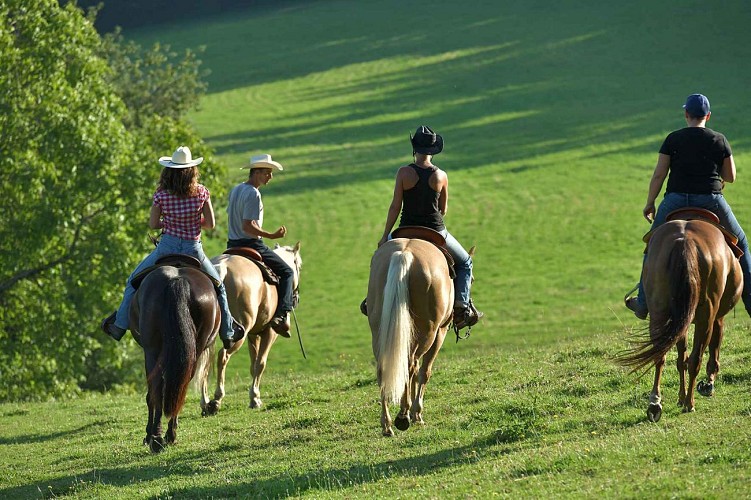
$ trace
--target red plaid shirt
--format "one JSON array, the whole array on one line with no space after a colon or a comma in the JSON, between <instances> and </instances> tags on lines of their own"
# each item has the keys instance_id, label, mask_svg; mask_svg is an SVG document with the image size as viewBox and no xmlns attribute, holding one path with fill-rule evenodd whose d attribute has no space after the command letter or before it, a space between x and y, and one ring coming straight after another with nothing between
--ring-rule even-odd
<instances>
[{"instance_id":1,"label":"red plaid shirt","mask_svg":"<svg viewBox=\"0 0 751 500\"><path fill-rule=\"evenodd\" d=\"M206 187L199 183L196 196L181 198L161 189L157 190L153 197L154 204L160 206L163 223L163 233L189 240L199 240L201 232L201 217L204 204L210 197L210 193Z\"/></svg>"}]
</instances>

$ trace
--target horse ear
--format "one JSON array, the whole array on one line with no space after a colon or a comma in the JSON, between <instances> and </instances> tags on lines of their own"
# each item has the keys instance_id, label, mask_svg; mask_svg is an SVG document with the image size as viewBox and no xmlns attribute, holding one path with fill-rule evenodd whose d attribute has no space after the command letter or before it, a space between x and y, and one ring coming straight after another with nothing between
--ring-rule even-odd
<instances>
[{"instance_id":1,"label":"horse ear","mask_svg":"<svg viewBox=\"0 0 751 500\"><path fill-rule=\"evenodd\" d=\"M476 245L473 245L468 252L471 258L472 257L474 256L476 249Z\"/></svg>"},{"instance_id":2,"label":"horse ear","mask_svg":"<svg viewBox=\"0 0 751 500\"><path fill-rule=\"evenodd\" d=\"M294 250L295 253L299 253L301 245L301 243L299 240L294 246L293 250Z\"/></svg>"}]
</instances>

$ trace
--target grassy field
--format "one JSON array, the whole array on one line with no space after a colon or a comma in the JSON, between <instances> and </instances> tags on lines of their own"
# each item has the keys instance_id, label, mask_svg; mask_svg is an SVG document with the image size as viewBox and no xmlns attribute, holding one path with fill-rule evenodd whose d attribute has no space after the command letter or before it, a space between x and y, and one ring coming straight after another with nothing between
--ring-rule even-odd
<instances>
[{"instance_id":1,"label":"grassy field","mask_svg":"<svg viewBox=\"0 0 751 500\"><path fill-rule=\"evenodd\" d=\"M745 118L751 42L747 27L751 6L744 2L598 2L594 1L418 2L389 0L380 2L302 1L128 34L145 45L159 40L176 48L206 46L202 59L211 72L209 93L191 119L230 168L227 187L245 179L239 168L254 153L269 152L286 167L264 191L267 227L288 226L286 243L303 242L302 302L298 310L309 359L303 361L295 341L280 339L273 351L263 388L267 409L251 413L247 406L247 355L240 355L230 366L228 408L214 420L200 420L192 400L183 420L180 445L155 458L139 446L146 413L140 388L76 401L0 406L3 418L0 496L224 497L229 496L491 496L743 496L749 480L751 341L745 312L729 319L719 396L698 402L696 414L680 415L672 406L657 426L642 422L651 377L629 377L609 361L636 322L622 305L622 295L638 280L645 223L640 215L660 142L669 131L683 126L681 104L689 93L704 92L713 103L711 126L728 136L738 165L738 182L725 193L742 225L751 231L751 136ZM366 291L369 260L382 231L396 169L411 160L408 133L424 122L443 135L447 147L435 160L451 178L447 227L467 247L476 243L474 298L487 317L468 341L444 345L426 401L426 428L380 439L369 328L357 308ZM205 246L212 255L222 250L225 235L220 228ZM671 359L665 400L673 400L677 381ZM220 227L226 227L223 200L215 200Z\"/></svg>"}]
</instances>

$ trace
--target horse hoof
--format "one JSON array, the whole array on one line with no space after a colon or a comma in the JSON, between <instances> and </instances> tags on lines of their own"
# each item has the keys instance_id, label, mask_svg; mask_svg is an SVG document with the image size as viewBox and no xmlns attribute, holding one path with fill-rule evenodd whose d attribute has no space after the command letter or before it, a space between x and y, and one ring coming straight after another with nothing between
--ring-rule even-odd
<instances>
[{"instance_id":1,"label":"horse hoof","mask_svg":"<svg viewBox=\"0 0 751 500\"><path fill-rule=\"evenodd\" d=\"M249 408L254 409L258 409L262 407L263 403L260 399L252 399L249 404Z\"/></svg>"},{"instance_id":2,"label":"horse hoof","mask_svg":"<svg viewBox=\"0 0 751 500\"><path fill-rule=\"evenodd\" d=\"M211 400L202 411L202 416L204 417L209 416L213 416L217 414L219 409L220 403L215 400Z\"/></svg>"},{"instance_id":3,"label":"horse hoof","mask_svg":"<svg viewBox=\"0 0 751 500\"><path fill-rule=\"evenodd\" d=\"M647 416L650 422L657 422L660 420L662 413L662 406L659 404L650 404L647 411Z\"/></svg>"},{"instance_id":4,"label":"horse hoof","mask_svg":"<svg viewBox=\"0 0 751 500\"><path fill-rule=\"evenodd\" d=\"M394 434L393 430L389 427L385 429L384 429L382 433L384 437L393 437L394 435Z\"/></svg>"},{"instance_id":5,"label":"horse hoof","mask_svg":"<svg viewBox=\"0 0 751 500\"><path fill-rule=\"evenodd\" d=\"M706 382L702 380L697 385L697 391L703 396L708 397L712 397L714 394L714 382Z\"/></svg>"},{"instance_id":6,"label":"horse hoof","mask_svg":"<svg viewBox=\"0 0 751 500\"><path fill-rule=\"evenodd\" d=\"M165 443L162 437L153 437L150 441L150 449L152 453L156 454L164 451L165 447Z\"/></svg>"},{"instance_id":7,"label":"horse hoof","mask_svg":"<svg viewBox=\"0 0 751 500\"><path fill-rule=\"evenodd\" d=\"M684 413L690 413L695 412L695 407L691 406L692 407L685 406L682 411Z\"/></svg>"},{"instance_id":8,"label":"horse hoof","mask_svg":"<svg viewBox=\"0 0 751 500\"><path fill-rule=\"evenodd\" d=\"M410 426L410 421L408 417L404 416L397 416L394 421L394 423L397 429L401 431L406 431Z\"/></svg>"}]
</instances>

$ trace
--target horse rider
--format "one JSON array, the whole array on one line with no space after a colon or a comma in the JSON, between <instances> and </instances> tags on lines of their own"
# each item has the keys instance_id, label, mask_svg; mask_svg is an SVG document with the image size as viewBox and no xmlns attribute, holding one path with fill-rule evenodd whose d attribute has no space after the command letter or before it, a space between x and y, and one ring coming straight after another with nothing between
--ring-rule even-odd
<instances>
[{"instance_id":1,"label":"horse rider","mask_svg":"<svg viewBox=\"0 0 751 500\"><path fill-rule=\"evenodd\" d=\"M263 154L251 157L249 164L240 168L250 170L248 180L235 186L230 193L228 208L229 224L227 248L240 247L248 247L260 252L264 262L279 276L279 299L277 308L270 323L271 327L278 335L290 338L290 314L293 308L294 273L288 264L263 242L263 238L276 239L284 237L287 231L283 225L273 232L268 232L263 229L264 208L260 191L261 187L267 185L273 177L273 169L283 171L283 166L272 159L271 155Z\"/></svg>"},{"instance_id":2,"label":"horse rider","mask_svg":"<svg viewBox=\"0 0 751 500\"><path fill-rule=\"evenodd\" d=\"M742 297L747 312L751 315L751 257L746 236L722 193L725 182L733 183L736 178L736 168L729 143L724 135L706 127L711 116L709 99L701 94L692 94L687 98L683 107L687 127L674 131L667 136L659 150L658 161L649 185L647 201L642 213L647 221L652 223L652 231L664 223L668 213L683 207L697 207L709 210L718 216L723 227L738 238L738 247L744 252L740 260L744 281ZM627 298L624 303L640 319L646 319L648 311L643 285L640 278L637 296ZM665 195L655 215L655 201L667 176L668 181Z\"/></svg>"},{"instance_id":3,"label":"horse rider","mask_svg":"<svg viewBox=\"0 0 751 500\"><path fill-rule=\"evenodd\" d=\"M443 219L447 211L448 195L448 175L432 163L432 157L443 150L443 137L426 126L420 126L410 138L413 152L413 162L399 169L396 177L393 198L389 207L383 235L378 243L379 247L386 242L400 212L401 216L399 226L421 226L437 231L445 238L447 249L455 261L456 275L454 282L455 293L454 314L454 325L459 329L475 325L484 314L476 309L470 297L473 261L471 257L458 241L448 232ZM367 307L364 302L360 308L366 315Z\"/></svg>"},{"instance_id":4,"label":"horse rider","mask_svg":"<svg viewBox=\"0 0 751 500\"><path fill-rule=\"evenodd\" d=\"M159 162L163 167L150 212L149 228L162 230L162 235L157 246L136 268L127 280L122 301L117 311L103 320L101 327L106 334L119 341L129 327L129 317L130 305L136 291L131 284L133 278L145 269L154 265L161 256L175 253L191 255L199 260L203 271L215 279L218 303L221 311L221 322L220 337L224 341L234 342L242 338L245 329L231 317L225 289L216 270L204 253L200 239L202 228L210 229L215 227L215 217L208 189L198 182L199 174L197 166L204 161L202 157L193 159L189 147L181 146L170 156L160 157Z\"/></svg>"}]
</instances>

